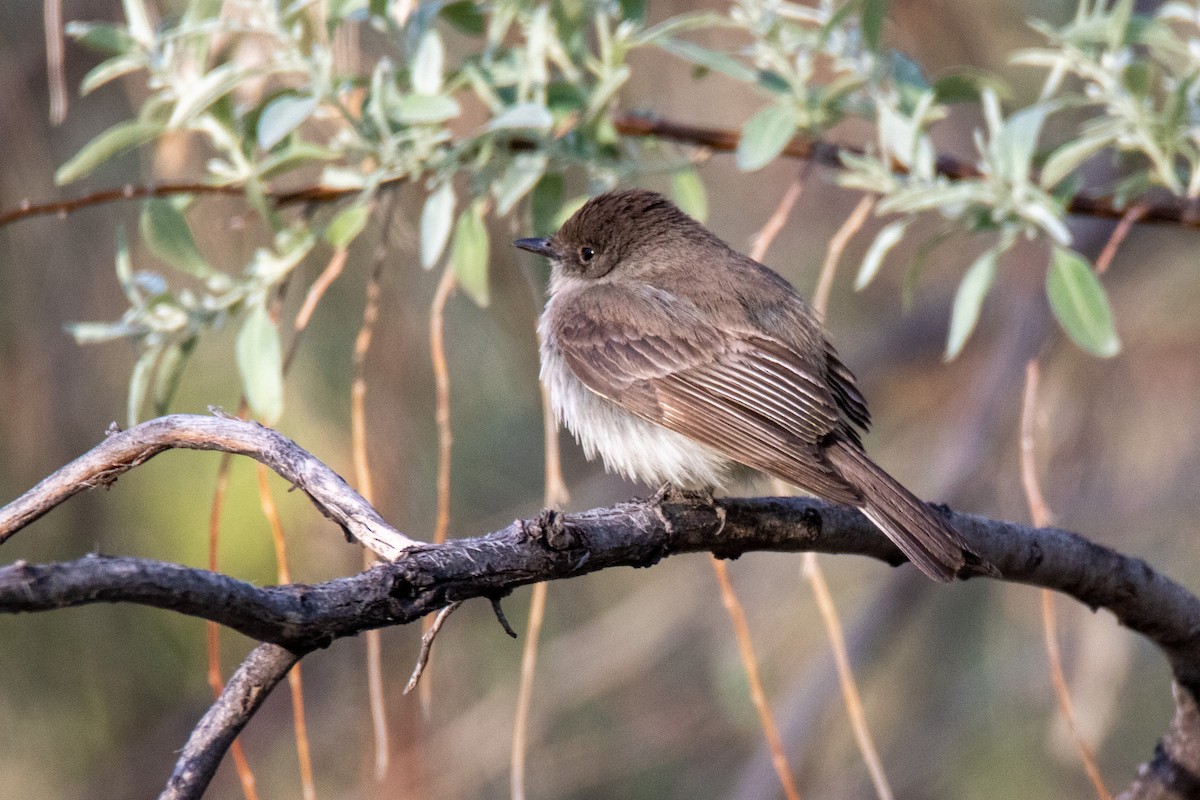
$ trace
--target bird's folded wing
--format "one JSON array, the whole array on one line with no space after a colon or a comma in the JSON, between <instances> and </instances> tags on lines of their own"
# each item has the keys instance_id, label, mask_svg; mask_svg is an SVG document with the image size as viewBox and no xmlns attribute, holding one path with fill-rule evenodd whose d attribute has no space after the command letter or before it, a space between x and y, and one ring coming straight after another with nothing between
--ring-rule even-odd
<instances>
[{"instance_id":1,"label":"bird's folded wing","mask_svg":"<svg viewBox=\"0 0 1200 800\"><path fill-rule=\"evenodd\" d=\"M557 349L586 387L638 416L692 438L733 459L833 501L856 504L862 499L825 460L822 443L831 434L843 434L847 429L839 403L822 374L797 353L772 338L743 331L718 331L684 301L628 293L621 303L577 302L554 332Z\"/></svg>"}]
</instances>

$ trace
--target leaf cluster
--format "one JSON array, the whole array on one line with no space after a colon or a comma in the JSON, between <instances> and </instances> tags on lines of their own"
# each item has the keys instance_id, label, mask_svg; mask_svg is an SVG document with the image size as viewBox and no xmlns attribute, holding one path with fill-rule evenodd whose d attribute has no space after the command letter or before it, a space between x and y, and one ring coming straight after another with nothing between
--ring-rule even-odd
<instances>
[{"instance_id":1,"label":"leaf cluster","mask_svg":"<svg viewBox=\"0 0 1200 800\"><path fill-rule=\"evenodd\" d=\"M183 132L205 150L204 183L240 189L268 235L248 263L218 269L192 234L192 197L146 200L138 229L148 251L172 270L134 269L129 247L119 241L116 272L131 305L116 323L80 323L71 328L80 342L133 338L142 351L131 378L129 416L136 420L148 396L161 413L199 336L210 327L238 321L237 362L252 409L268 423L283 410L280 332L270 304L297 265L320 247L347 248L365 231L381 191L405 183L427 191L419 220L419 264L426 270L448 261L459 286L480 305L488 303L489 218L528 212L525 228L548 234L589 195L638 173L667 170L679 204L701 219L708 209L704 187L688 158L655 145L622 140L612 124L612 112L632 71L628 58L637 48L660 48L690 63L698 76L719 71L761 95L765 105L744 122L736 154L737 166L750 172L770 165L798 134L823 139L834 125L851 117L870 124L876 135L863 151L840 150L840 184L878 195L877 213L890 217L863 256L856 286L868 286L898 244L916 235L922 216L940 217L940 229L921 243L921 255L955 237L984 237L983 253L965 270L951 313L946 355L953 358L965 346L1009 250L1022 238L1047 242L1046 292L1051 307L1069 337L1094 355L1109 356L1120 350L1114 318L1103 286L1084 257L1073 250L1066 201L1083 189L1083 167L1100 153L1122 160L1117 194L1131 203L1154 187L1192 198L1200 191L1200 5L1174 0L1150 15L1134 14L1132 0L1082 0L1075 18L1060 28L1034 21L1047 46L1017 53L1013 61L1046 71L1045 87L1037 103L1005 113L999 80L967 71L928 80L915 63L885 45L886 0L819 0L810 6L782 0L736 0L725 14L682 14L648 27L636 0L459 0L412 4L379 0L238 4L190 0L179 14L156 23L146 0L123 0L125 24L72 23L69 33L107 56L85 77L83 92L137 74L147 87L136 117L99 134L57 172L60 183L78 180L120 153ZM973 104L986 123L976 134L977 159L972 174L946 175L940 168L931 135L939 121ZM284 214L272 201L274 186L314 181L347 197L333 213ZM1065 108L1090 112L1057 148L1045 146L1046 121ZM730 50L701 46L688 37L700 28L743 42ZM352 31L366 38L355 59L339 43ZM916 258L905 285L914 284L924 257Z\"/></svg>"}]
</instances>

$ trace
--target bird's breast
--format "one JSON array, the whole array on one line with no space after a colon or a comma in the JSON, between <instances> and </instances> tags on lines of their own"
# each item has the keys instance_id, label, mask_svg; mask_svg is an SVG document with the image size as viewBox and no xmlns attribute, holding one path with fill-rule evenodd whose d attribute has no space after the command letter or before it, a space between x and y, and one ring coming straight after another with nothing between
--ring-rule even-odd
<instances>
[{"instance_id":1,"label":"bird's breast","mask_svg":"<svg viewBox=\"0 0 1200 800\"><path fill-rule=\"evenodd\" d=\"M589 460L599 455L608 471L617 473L630 480L656 486L667 483L683 488L708 489L725 487L736 464L708 447L629 412L615 402L592 391L575 375L557 349L552 333L543 324L541 347L541 377L557 419L571 431Z\"/></svg>"}]
</instances>

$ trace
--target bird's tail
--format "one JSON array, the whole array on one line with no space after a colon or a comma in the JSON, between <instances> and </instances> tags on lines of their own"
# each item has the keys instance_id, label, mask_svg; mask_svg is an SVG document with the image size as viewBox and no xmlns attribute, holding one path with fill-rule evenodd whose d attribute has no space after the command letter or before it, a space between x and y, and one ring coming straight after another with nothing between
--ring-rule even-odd
<instances>
[{"instance_id":1,"label":"bird's tail","mask_svg":"<svg viewBox=\"0 0 1200 800\"><path fill-rule=\"evenodd\" d=\"M861 510L867 518L892 540L915 566L932 579L943 582L951 581L968 561L983 564L951 526L871 460L855 443L840 439L826 447L825 454L844 479L861 493L864 500Z\"/></svg>"}]
</instances>

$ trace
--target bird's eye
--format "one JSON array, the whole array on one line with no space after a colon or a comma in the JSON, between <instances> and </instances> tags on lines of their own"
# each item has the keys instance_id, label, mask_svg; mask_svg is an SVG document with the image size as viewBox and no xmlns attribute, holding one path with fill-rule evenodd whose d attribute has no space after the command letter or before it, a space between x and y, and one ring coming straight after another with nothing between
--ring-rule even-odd
<instances>
[{"instance_id":1,"label":"bird's eye","mask_svg":"<svg viewBox=\"0 0 1200 800\"><path fill-rule=\"evenodd\" d=\"M593 248L585 246L579 249L579 256L581 261L585 263L590 262L593 258L595 254Z\"/></svg>"}]
</instances>

